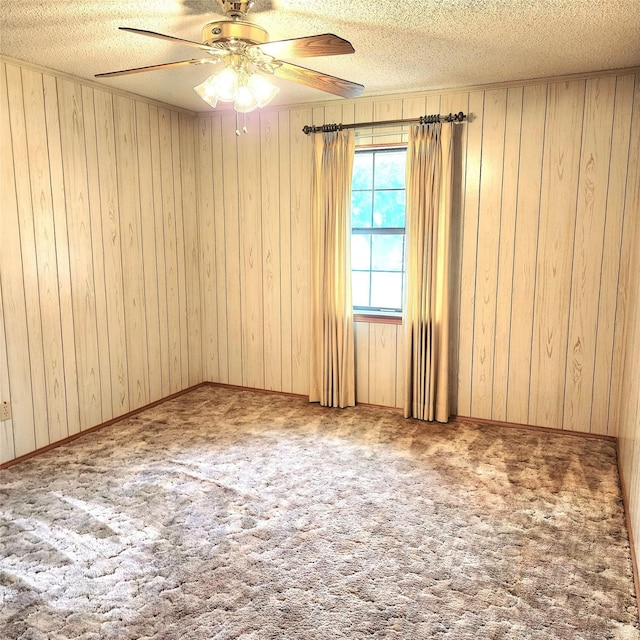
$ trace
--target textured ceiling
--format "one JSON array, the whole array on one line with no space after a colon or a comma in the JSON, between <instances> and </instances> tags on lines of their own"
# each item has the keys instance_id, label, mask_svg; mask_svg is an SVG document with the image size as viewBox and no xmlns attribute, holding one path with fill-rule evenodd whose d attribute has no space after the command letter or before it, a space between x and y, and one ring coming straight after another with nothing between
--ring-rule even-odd
<instances>
[{"instance_id":1,"label":"textured ceiling","mask_svg":"<svg viewBox=\"0 0 640 640\"><path fill-rule=\"evenodd\" d=\"M329 32L350 40L357 52L351 55L290 61L365 85L365 95L446 88L640 66L640 0L374 0L257 0L248 18L268 30L271 41ZM194 58L192 48L117 30L120 25L150 30L200 42L203 23L222 18L216 0L98 0L44 2L40 0L1 0L0 49L1 54L91 80L96 73ZM106 86L118 88L196 112L210 109L191 89L211 74L211 67L193 66L99 80ZM281 92L274 104L289 104L328 100L331 95L278 80Z\"/></svg>"}]
</instances>

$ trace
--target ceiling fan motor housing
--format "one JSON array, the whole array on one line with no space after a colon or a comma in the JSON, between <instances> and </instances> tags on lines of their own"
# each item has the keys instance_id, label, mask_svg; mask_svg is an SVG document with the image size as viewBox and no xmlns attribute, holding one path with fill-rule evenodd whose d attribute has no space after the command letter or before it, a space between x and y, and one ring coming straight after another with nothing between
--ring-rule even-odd
<instances>
[{"instance_id":1,"label":"ceiling fan motor housing","mask_svg":"<svg viewBox=\"0 0 640 640\"><path fill-rule=\"evenodd\" d=\"M237 40L242 41L248 44L264 44L269 38L266 30L255 24L239 20L230 20L209 22L203 27L202 38L203 43L210 45L219 42L223 42L231 40Z\"/></svg>"}]
</instances>

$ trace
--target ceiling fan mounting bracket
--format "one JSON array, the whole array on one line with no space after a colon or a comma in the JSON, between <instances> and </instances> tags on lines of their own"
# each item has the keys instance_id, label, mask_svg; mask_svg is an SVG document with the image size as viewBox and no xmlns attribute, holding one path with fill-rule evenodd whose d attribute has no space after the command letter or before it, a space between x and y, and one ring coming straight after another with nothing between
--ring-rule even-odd
<instances>
[{"instance_id":1,"label":"ceiling fan mounting bracket","mask_svg":"<svg viewBox=\"0 0 640 640\"><path fill-rule=\"evenodd\" d=\"M238 20L211 21L203 27L202 36L202 42L208 45L231 40L238 40L248 44L264 44L270 39L266 30L255 24Z\"/></svg>"},{"instance_id":2,"label":"ceiling fan mounting bracket","mask_svg":"<svg viewBox=\"0 0 640 640\"><path fill-rule=\"evenodd\" d=\"M224 14L232 18L245 18L247 13L252 7L254 3L254 0L218 0Z\"/></svg>"}]
</instances>

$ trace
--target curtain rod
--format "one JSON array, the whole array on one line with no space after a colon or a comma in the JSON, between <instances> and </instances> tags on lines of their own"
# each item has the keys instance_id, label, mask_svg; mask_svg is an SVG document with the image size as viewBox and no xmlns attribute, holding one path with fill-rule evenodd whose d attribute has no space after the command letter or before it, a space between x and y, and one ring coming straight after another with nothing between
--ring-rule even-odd
<instances>
[{"instance_id":1,"label":"curtain rod","mask_svg":"<svg viewBox=\"0 0 640 640\"><path fill-rule=\"evenodd\" d=\"M427 124L441 122L447 122L460 123L467 119L467 115L461 112L455 114L451 113L447 115L437 114L427 115L412 119L401 119L362 123L354 123L346 124L338 123L313 126L305 125L302 130L306 135L323 132L332 132L347 129L375 127L405 124Z\"/></svg>"}]
</instances>

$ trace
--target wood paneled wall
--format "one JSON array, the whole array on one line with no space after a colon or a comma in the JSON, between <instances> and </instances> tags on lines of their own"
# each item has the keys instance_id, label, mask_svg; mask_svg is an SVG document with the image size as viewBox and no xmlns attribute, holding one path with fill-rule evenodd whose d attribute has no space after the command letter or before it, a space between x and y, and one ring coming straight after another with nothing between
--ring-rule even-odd
<instances>
[{"instance_id":1,"label":"wood paneled wall","mask_svg":"<svg viewBox=\"0 0 640 640\"><path fill-rule=\"evenodd\" d=\"M638 138L632 134L632 122L640 107L636 74L624 74L451 93L399 96L332 103L312 108L283 108L250 115L247 134L236 138L234 117L219 115L198 118L198 154L203 272L203 298L205 378L215 381L306 394L308 383L308 264L310 188L310 139L299 131L304 124L379 120L461 110L471 114L469 123L456 127L457 143L453 279L452 410L460 415L602 434L617 435L624 349L623 323L630 252L629 218L637 214L628 196L630 174L637 165ZM356 329L358 401L390 406L402 406L402 327L358 323ZM360 144L397 141L378 130L361 133Z\"/></svg>"},{"instance_id":2,"label":"wood paneled wall","mask_svg":"<svg viewBox=\"0 0 640 640\"><path fill-rule=\"evenodd\" d=\"M632 139L636 141L632 149L626 198L628 211L634 212L627 222L629 229L628 236L632 254L630 270L624 274L626 280L620 288L619 306L628 308L621 320L624 324L626 338L624 351L625 355L622 377L619 417L620 424L618 437L619 461L620 471L624 481L630 520L633 531L636 560L640 563L640 86L636 86L636 106L633 122ZM636 584L636 592L640 594L640 584Z\"/></svg>"},{"instance_id":3,"label":"wood paneled wall","mask_svg":"<svg viewBox=\"0 0 640 640\"><path fill-rule=\"evenodd\" d=\"M197 213L195 117L17 65L0 62L1 215L0 286L0 399L11 399L12 420L0 423L0 462L20 456L202 381L200 294L200 254Z\"/></svg>"},{"instance_id":4,"label":"wood paneled wall","mask_svg":"<svg viewBox=\"0 0 640 640\"><path fill-rule=\"evenodd\" d=\"M308 391L308 349L309 273L308 266L310 175L310 139L300 131L311 117L311 109L265 113L248 115L249 135L235 136L235 116L198 118L198 132L201 238L202 256L204 368L206 378L212 381L302 394Z\"/></svg>"},{"instance_id":5,"label":"wood paneled wall","mask_svg":"<svg viewBox=\"0 0 640 640\"><path fill-rule=\"evenodd\" d=\"M463 110L472 118L455 129L457 143L453 277L452 408L456 414L617 435L623 377L631 238L629 220L633 213L630 177L637 168L638 77L634 73L467 91L400 96L266 110L248 115L248 135L236 136L234 115L193 116L5 62L0 80L2 119L2 206L0 392L11 397L14 419L0 424L2 460L26 453L203 380L305 394L308 387L308 278L311 139L300 130L307 123L363 121ZM358 401L389 406L402 406L402 327L395 325L357 323L356 332ZM360 133L359 144L397 142L397 130Z\"/></svg>"},{"instance_id":6,"label":"wood paneled wall","mask_svg":"<svg viewBox=\"0 0 640 640\"><path fill-rule=\"evenodd\" d=\"M633 531L636 559L640 563L640 355L640 227L636 233L636 252L632 284L629 301L631 305L626 347L626 360L624 370L621 402L619 444L619 465L625 488L630 520ZM637 185L640 193L640 179ZM640 592L640 585L637 585L637 592Z\"/></svg>"}]
</instances>

